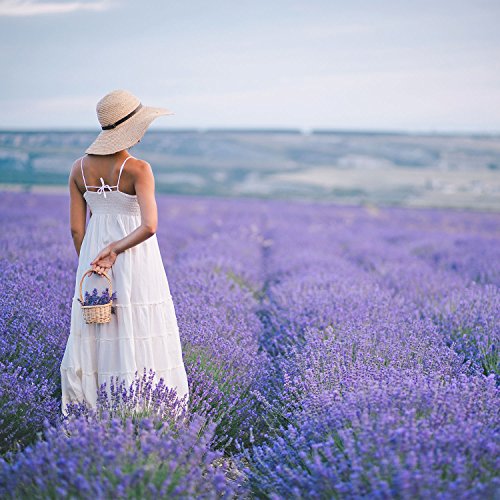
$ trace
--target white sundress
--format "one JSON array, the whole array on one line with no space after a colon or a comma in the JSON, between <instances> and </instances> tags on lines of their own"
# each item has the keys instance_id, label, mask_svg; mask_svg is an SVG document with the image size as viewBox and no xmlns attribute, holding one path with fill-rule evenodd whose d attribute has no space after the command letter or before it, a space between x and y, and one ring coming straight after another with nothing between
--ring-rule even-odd
<instances>
[{"instance_id":1,"label":"white sundress","mask_svg":"<svg viewBox=\"0 0 500 500\"><path fill-rule=\"evenodd\" d=\"M110 376L117 376L126 381L127 390L133 380L136 369L140 378L145 367L148 375L151 368L155 371L155 383L162 377L166 386L175 388L180 399L187 394L186 403L189 396L188 382L183 360L178 326L173 302L156 235L118 255L114 265L107 273L112 282L112 290L116 291L115 310L109 323L99 324L87 324L84 320L79 301L81 276L91 268L90 263L105 246L126 236L141 224L140 207L136 196L119 191L119 180L128 156L120 167L117 184L111 187L100 178L102 186L88 186L85 180L82 156L81 163L82 175L86 190L84 197L92 212L81 247L72 304L70 332L60 367L62 396L61 412L66 415L66 404L71 401L84 401L95 409L99 386L105 382L109 392ZM105 278L95 273L83 279L83 294L97 287L99 294L110 285ZM98 191L90 191L87 187L98 187Z\"/></svg>"}]
</instances>

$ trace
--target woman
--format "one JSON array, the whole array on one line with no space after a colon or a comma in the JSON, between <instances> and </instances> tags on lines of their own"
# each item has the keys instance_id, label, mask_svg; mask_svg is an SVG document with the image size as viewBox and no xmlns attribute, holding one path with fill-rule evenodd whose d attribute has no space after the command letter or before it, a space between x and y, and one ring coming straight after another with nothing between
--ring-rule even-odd
<instances>
[{"instance_id":1,"label":"woman","mask_svg":"<svg viewBox=\"0 0 500 500\"><path fill-rule=\"evenodd\" d=\"M176 388L178 398L189 397L187 377L183 361L176 315L156 236L157 212L154 190L154 177L150 164L129 154L128 149L139 142L152 121L159 116L173 114L168 109L143 106L137 97L125 90L115 90L101 99L96 108L102 131L86 151L87 155L74 162L69 179L71 232L79 259L72 305L70 333L61 365L62 413L67 415L66 404L72 401L85 402L95 409L98 389L104 382L109 390L111 376L125 380L128 387L138 371L138 377L152 369L155 373L155 380L164 379L165 385ZM114 312L109 323L88 324L84 321L79 300L82 275L90 269L94 270L83 280L83 290L103 290L109 285L102 276L105 272L111 280L115 293ZM90 207L90 218L86 229L86 206Z\"/></svg>"}]
</instances>

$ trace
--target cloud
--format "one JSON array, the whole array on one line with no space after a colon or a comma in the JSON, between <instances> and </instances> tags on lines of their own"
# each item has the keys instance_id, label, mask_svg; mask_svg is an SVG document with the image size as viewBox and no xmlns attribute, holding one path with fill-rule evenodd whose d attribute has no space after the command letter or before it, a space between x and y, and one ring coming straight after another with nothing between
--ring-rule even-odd
<instances>
[{"instance_id":1,"label":"cloud","mask_svg":"<svg viewBox=\"0 0 500 500\"><path fill-rule=\"evenodd\" d=\"M111 0L83 1L71 1L65 2L26 0L0 0L0 16L9 16L13 17L28 16L51 14L61 14L84 10L93 11L104 11L114 6L115 2Z\"/></svg>"}]
</instances>

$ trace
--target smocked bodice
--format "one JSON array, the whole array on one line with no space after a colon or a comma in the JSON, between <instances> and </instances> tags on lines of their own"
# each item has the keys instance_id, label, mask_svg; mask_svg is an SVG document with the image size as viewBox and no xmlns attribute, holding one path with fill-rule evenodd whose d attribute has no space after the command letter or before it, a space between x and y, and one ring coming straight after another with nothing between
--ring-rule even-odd
<instances>
[{"instance_id":1,"label":"smocked bodice","mask_svg":"<svg viewBox=\"0 0 500 500\"><path fill-rule=\"evenodd\" d=\"M102 192L86 191L84 197L92 212L92 215L105 214L116 214L136 216L140 216L140 207L136 195L130 195L121 191L107 191L104 197Z\"/></svg>"}]
</instances>

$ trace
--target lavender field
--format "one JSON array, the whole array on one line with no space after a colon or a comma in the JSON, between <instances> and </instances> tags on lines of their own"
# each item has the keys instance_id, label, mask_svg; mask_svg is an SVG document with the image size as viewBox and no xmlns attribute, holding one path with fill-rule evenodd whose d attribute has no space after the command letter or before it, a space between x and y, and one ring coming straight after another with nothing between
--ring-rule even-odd
<instances>
[{"instance_id":1,"label":"lavender field","mask_svg":"<svg viewBox=\"0 0 500 500\"><path fill-rule=\"evenodd\" d=\"M233 199L158 195L159 240L178 319L191 394L189 411L182 420L169 419L168 409L177 404L168 387L151 387L145 374L132 388L115 387L111 399L103 391L95 414L76 404L68 420L61 418L59 366L69 332L70 310L77 260L69 232L67 196L54 194L1 192L0 197L0 332L0 495L4 498L322 498L500 498L500 359L498 353L500 334L500 213L428 209L351 207L279 200ZM135 406L137 400L148 402L141 410Z\"/></svg>"}]
</instances>

